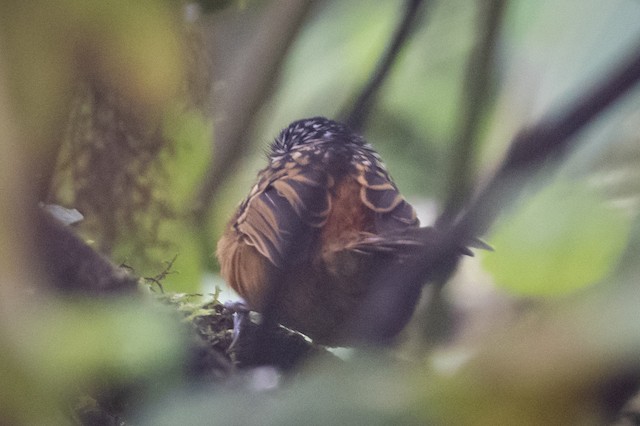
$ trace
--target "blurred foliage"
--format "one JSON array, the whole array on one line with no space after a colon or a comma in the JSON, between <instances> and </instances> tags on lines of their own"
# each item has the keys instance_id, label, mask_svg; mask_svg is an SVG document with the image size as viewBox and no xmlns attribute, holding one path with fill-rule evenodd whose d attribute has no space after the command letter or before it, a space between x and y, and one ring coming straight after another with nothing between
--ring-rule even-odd
<instances>
[{"instance_id":1,"label":"blurred foliage","mask_svg":"<svg viewBox=\"0 0 640 426\"><path fill-rule=\"evenodd\" d=\"M185 200L199 180L209 157L211 125L208 113L210 69L196 30L182 20L182 3L173 1L105 2L67 0L60 2L2 2L3 30L11 89L26 141L34 146L29 155L35 165L35 179L48 179L57 163L56 187L47 200L79 208L87 219L82 225L86 235L101 251L112 254L118 262L127 261L142 275L153 275L162 269L163 262L180 253L176 269L182 273L172 277L178 288L195 290L201 271L201 260L185 223L190 208Z\"/></svg>"},{"instance_id":2,"label":"blurred foliage","mask_svg":"<svg viewBox=\"0 0 640 426\"><path fill-rule=\"evenodd\" d=\"M14 101L14 112L19 119L19 127L24 133L24 142L30 150L29 155L38 172L28 177L37 183L41 198L51 177L60 141L59 136L68 115L68 105L76 91L72 90L78 78L91 78L119 93L126 94L134 105L141 109L157 112L165 102L172 98L180 83L183 71L180 46L177 35L179 22L170 1L147 0L136 2L120 1L107 3L96 1L66 0L53 3L46 1L23 2L9 0L0 5L1 31L10 92Z\"/></svg>"},{"instance_id":3,"label":"blurred foliage","mask_svg":"<svg viewBox=\"0 0 640 426\"><path fill-rule=\"evenodd\" d=\"M560 181L547 186L537 193L526 197L522 207L516 209L512 216L501 218L495 227L489 241L499 255L483 253L485 266L499 285L518 294L544 296L564 294L597 282L606 276L613 269L625 247L630 229L630 219L623 212L605 204L601 196L589 189L581 181Z\"/></svg>"},{"instance_id":4,"label":"blurred foliage","mask_svg":"<svg viewBox=\"0 0 640 426\"><path fill-rule=\"evenodd\" d=\"M128 300L95 301L89 300L42 300L24 310L19 322L14 323L10 335L5 335L0 353L0 384L3 389L0 398L2 424L68 424L73 412L74 401L83 394L106 398L101 403L106 404L114 414L122 413L142 404L180 381L181 368L184 362L184 339L174 311L160 309L156 304L128 298ZM128 396L123 405L114 405L118 400L109 401L110 396L119 394Z\"/></svg>"},{"instance_id":5,"label":"blurred foliage","mask_svg":"<svg viewBox=\"0 0 640 426\"><path fill-rule=\"evenodd\" d=\"M557 172L544 177L498 220L489 240L497 249L483 258L499 289L489 285L484 297L464 301L468 306L491 305L507 288L512 312L507 325L495 322L483 336L461 334L443 352L423 352L420 342L377 354L354 352L341 367L311 363L294 378L259 369L238 373L234 383L198 387L187 384L181 372L187 346L178 320L142 299L63 300L41 292L30 268L21 264L28 227L19 221L29 190L6 182L32 179L56 169L49 200L80 209L86 218L81 233L118 262L127 262L139 275L156 276L176 254L176 263L162 284L166 291L197 291L209 253L203 253L196 235L215 240L233 208L248 191L257 170L263 165L262 148L291 120L313 115L334 116L348 104L371 72L401 12L400 3L360 0L319 2L290 53L274 92L258 116L251 152L227 183L211 214L214 230L194 229L190 217L193 195L210 160L213 126L211 92L226 82L215 72L234 61L263 6L260 2L201 1L201 9L214 15L186 21L184 3L176 0L23 2L12 0L0 2L0 125L2 197L0 315L0 424L66 424L80 394L97 398L105 390L122 390L126 411L136 417L136 424L487 424L601 424L610 419L639 378L640 333L637 317L640 295L637 279L640 250L638 90L578 135L580 147L569 154ZM499 50L496 100L481 134L480 179L496 166L514 132L552 108L562 108L622 55L640 33L640 4L632 0L588 0L538 1L512 0ZM400 57L376 107L367 137L379 150L404 193L420 202L443 192L450 143L459 109L461 77L474 36L475 1L434 2L427 18ZM207 18L228 22L224 56L212 67L208 57ZM489 322L502 311L482 317L464 311L467 321ZM202 320L208 312L198 310L193 319ZM473 276L471 286L480 286L481 279ZM17 156L4 146L25 151Z\"/></svg>"},{"instance_id":6,"label":"blurred foliage","mask_svg":"<svg viewBox=\"0 0 640 426\"><path fill-rule=\"evenodd\" d=\"M173 408L166 409L167 405L154 407L142 425L172 425L184 423L192 425L206 425L212 417L221 424L264 425L320 425L333 424L356 425L387 425L391 424L412 425L425 424L425 418L418 413L420 398L422 392L412 386L411 374L418 374L423 380L422 371L399 365L389 358L374 353L340 365L316 363L309 366L305 374L298 378L292 385L280 390L274 388L282 379L277 372L266 368L253 370L240 377L236 386L220 392L210 389L204 392L186 392L178 397L177 409ZM217 397L211 398L211 391Z\"/></svg>"},{"instance_id":7,"label":"blurred foliage","mask_svg":"<svg viewBox=\"0 0 640 426\"><path fill-rule=\"evenodd\" d=\"M476 351L461 348L443 353L441 357L462 360L451 368L439 367L429 360L405 361L379 353L355 353L342 365L311 363L297 379L277 389L282 380L276 372L266 369L246 371L233 385L225 389L188 390L150 407L144 424L165 425L179 424L204 425L214 418L222 424L231 423L249 425L395 424L492 425L600 425L610 421L617 408L611 400L634 389L624 379L638 375L637 353L640 348L640 330L635 319L639 294L635 292L614 298L593 297L562 307L551 307L519 320L510 330L495 333L487 337L486 344ZM589 313L595 309L609 321L605 322Z\"/></svg>"},{"instance_id":8,"label":"blurred foliage","mask_svg":"<svg viewBox=\"0 0 640 426\"><path fill-rule=\"evenodd\" d=\"M202 13L208 14L209 13L213 13L221 11L226 8L233 5L237 5L237 7L242 8L246 7L247 0L199 0L195 2L200 8Z\"/></svg>"},{"instance_id":9,"label":"blurred foliage","mask_svg":"<svg viewBox=\"0 0 640 426\"><path fill-rule=\"evenodd\" d=\"M96 247L119 262L126 262L141 276L157 275L165 263L178 254L175 271L167 283L175 291L196 291L202 271L202 260L195 243L196 239L189 227L190 201L210 159L210 143L212 136L211 118L207 117L210 100L210 66L202 45L201 36L196 28L184 23L173 36L182 48L172 62L162 65L184 71L183 79L170 101L156 110L140 106L137 99L121 85L116 86L88 77L75 84L75 96L55 176L55 187L50 197L56 203L73 206L83 212L86 219L80 226L87 238L95 242ZM151 40L154 45L162 40Z\"/></svg>"},{"instance_id":10,"label":"blurred foliage","mask_svg":"<svg viewBox=\"0 0 640 426\"><path fill-rule=\"evenodd\" d=\"M168 384L174 381L179 370L182 340L175 314L169 310L163 310L149 301L133 300L128 299L103 303L99 301L60 301L51 308L42 307L22 324L31 334L22 339L22 359L32 365L32 372L46 378L47 382L58 388L73 388L88 378L92 380L110 380L138 385L144 384L144 377L166 380Z\"/></svg>"},{"instance_id":11,"label":"blurred foliage","mask_svg":"<svg viewBox=\"0 0 640 426\"><path fill-rule=\"evenodd\" d=\"M508 424L531 425L595 425L608 424L616 415L620 402L638 389L638 366L637 357L640 346L638 323L632 319L640 300L638 292L632 291L613 296L594 295L559 306L548 306L523 316L507 330L488 337L481 349L452 375L446 375L431 385L436 389L435 401L437 409L444 417L444 424L474 425Z\"/></svg>"}]
</instances>

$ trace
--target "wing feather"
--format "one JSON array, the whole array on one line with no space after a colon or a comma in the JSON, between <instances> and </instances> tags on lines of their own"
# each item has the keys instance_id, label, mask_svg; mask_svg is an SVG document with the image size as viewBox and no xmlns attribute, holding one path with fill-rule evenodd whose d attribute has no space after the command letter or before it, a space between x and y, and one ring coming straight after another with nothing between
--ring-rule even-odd
<instances>
[{"instance_id":1,"label":"wing feather","mask_svg":"<svg viewBox=\"0 0 640 426\"><path fill-rule=\"evenodd\" d=\"M284 267L287 262L292 262L296 257L304 255L304 250L309 248L316 231L325 223L331 208L330 190L333 180L322 170L309 164L291 161L287 163L287 173L271 174L272 178L262 183L246 202L243 211L239 217L236 226L247 243L253 246L275 266Z\"/></svg>"},{"instance_id":2,"label":"wing feather","mask_svg":"<svg viewBox=\"0 0 640 426\"><path fill-rule=\"evenodd\" d=\"M376 161L372 160L372 167L363 167L355 166L354 171L356 180L361 186L360 193L360 197L363 204L375 212L376 230L380 233L390 233L398 231L402 231L408 228L418 227L419 223L414 209L403 197L384 168L378 165Z\"/></svg>"}]
</instances>

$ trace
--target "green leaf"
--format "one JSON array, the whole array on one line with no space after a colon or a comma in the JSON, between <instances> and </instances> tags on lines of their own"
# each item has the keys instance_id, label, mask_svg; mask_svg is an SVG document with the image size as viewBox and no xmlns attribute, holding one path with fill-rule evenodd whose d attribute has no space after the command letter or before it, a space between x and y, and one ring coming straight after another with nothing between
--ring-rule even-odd
<instances>
[{"instance_id":1,"label":"green leaf","mask_svg":"<svg viewBox=\"0 0 640 426\"><path fill-rule=\"evenodd\" d=\"M631 220L621 212L608 205L603 198L580 183L563 181L545 188L524 202L522 206L499 222L489 240L496 252L484 254L484 264L487 270L492 273L496 283L507 290L523 295L551 296L564 294L583 288L600 280L615 266L626 244Z\"/></svg>"},{"instance_id":2,"label":"green leaf","mask_svg":"<svg viewBox=\"0 0 640 426\"><path fill-rule=\"evenodd\" d=\"M35 373L48 382L58 384L62 389L98 376L107 377L113 380L126 380L171 377L178 372L184 349L183 331L169 310L150 304L146 301L123 298L106 301L79 300L75 302L51 301L50 305L38 311L38 317L29 329L29 336L24 338L22 359L30 364Z\"/></svg>"}]
</instances>

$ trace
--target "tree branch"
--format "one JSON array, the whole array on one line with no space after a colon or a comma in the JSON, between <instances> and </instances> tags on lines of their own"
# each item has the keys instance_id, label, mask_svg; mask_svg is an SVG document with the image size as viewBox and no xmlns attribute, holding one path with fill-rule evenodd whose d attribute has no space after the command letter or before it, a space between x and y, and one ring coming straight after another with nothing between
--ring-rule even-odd
<instances>
[{"instance_id":1,"label":"tree branch","mask_svg":"<svg viewBox=\"0 0 640 426\"><path fill-rule=\"evenodd\" d=\"M466 240L470 237L484 234L499 212L500 207L517 196L511 188L507 191L506 186L516 176L528 176L536 171L551 158L560 159L574 141L573 136L620 98L629 92L640 79L640 40L628 56L609 72L608 76L558 114L548 114L535 125L521 131L513 140L503 164L483 190L469 207L466 213L454 227L453 234L458 234Z\"/></svg>"}]
</instances>

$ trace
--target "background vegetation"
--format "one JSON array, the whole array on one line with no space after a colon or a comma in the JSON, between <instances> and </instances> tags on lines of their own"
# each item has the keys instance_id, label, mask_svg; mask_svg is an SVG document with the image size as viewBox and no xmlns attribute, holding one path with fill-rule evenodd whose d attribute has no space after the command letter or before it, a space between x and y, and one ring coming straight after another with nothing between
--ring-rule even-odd
<instances>
[{"instance_id":1,"label":"background vegetation","mask_svg":"<svg viewBox=\"0 0 640 426\"><path fill-rule=\"evenodd\" d=\"M37 246L50 243L34 227L32 209L40 201L79 209L86 218L75 229L95 249L143 277L163 276L161 287L168 293L213 293L219 285L213 251L224 225L263 165L265 146L291 121L308 116L345 117L376 66L404 12L405 1L205 1L187 4L176 0L23 2L10 0L0 4L0 269L0 424L55 424L99 422L77 414L107 393L118 415L109 421L137 424L601 424L613 421L638 385L640 342L639 305L640 91L633 89L574 135L569 146L546 161L537 172L511 175L495 208L500 212L483 238L496 250L462 262L446 286L431 286L396 347L347 353L339 365L310 361L294 377L263 369L238 371L231 380L192 380L183 367L189 356L183 324L154 298L64 296L51 289L37 259ZM518 132L544 119L553 122L620 63L639 54L640 3L633 0L492 1L425 1L362 130L382 155L397 183L427 225L449 208L456 213L493 176Z\"/></svg>"}]
</instances>

